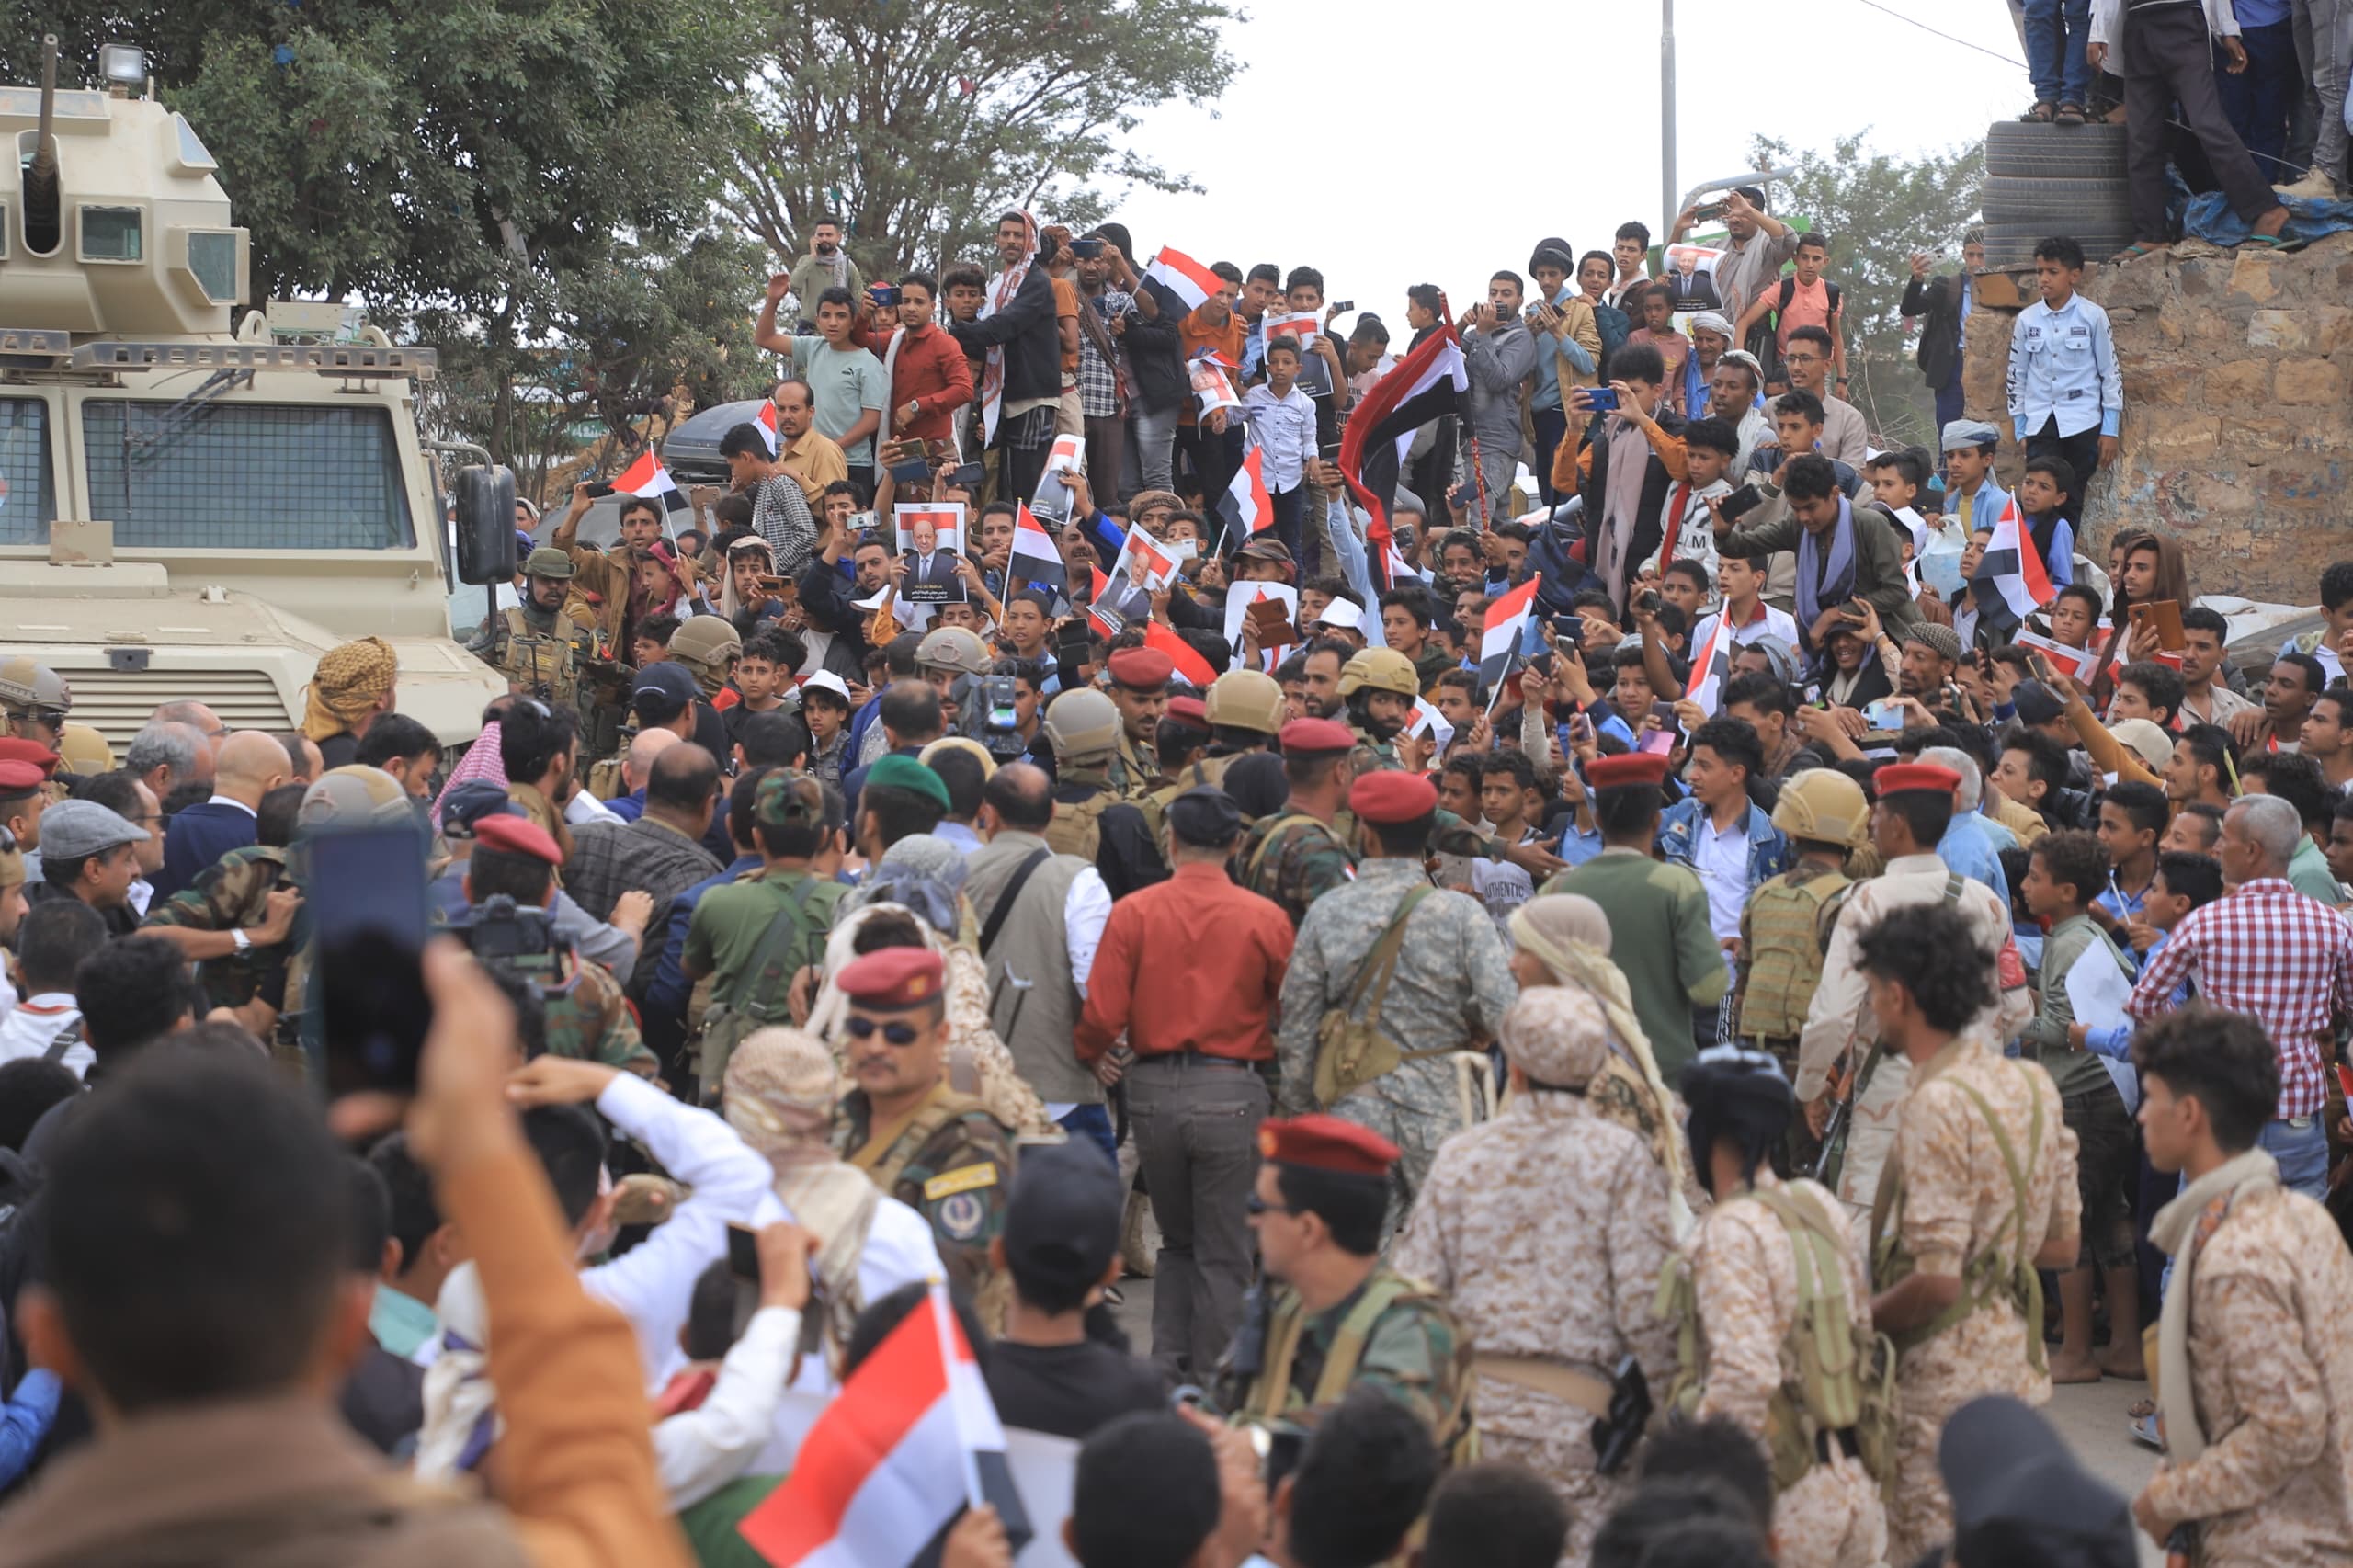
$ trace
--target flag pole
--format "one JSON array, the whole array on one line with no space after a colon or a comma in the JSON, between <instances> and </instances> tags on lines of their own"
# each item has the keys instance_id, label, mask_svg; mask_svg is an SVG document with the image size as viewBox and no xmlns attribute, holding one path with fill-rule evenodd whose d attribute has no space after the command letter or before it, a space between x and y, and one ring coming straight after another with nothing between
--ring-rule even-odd
<instances>
[{"instance_id":1,"label":"flag pole","mask_svg":"<svg viewBox=\"0 0 2353 1568\"><path fill-rule=\"evenodd\" d=\"M944 1377L951 1407L955 1404L954 1374L958 1360L954 1342L953 1318L944 1280L936 1275L929 1281L928 1301L938 1339ZM974 1452L958 1422L958 1444L968 1504L973 1510L986 1506Z\"/></svg>"}]
</instances>

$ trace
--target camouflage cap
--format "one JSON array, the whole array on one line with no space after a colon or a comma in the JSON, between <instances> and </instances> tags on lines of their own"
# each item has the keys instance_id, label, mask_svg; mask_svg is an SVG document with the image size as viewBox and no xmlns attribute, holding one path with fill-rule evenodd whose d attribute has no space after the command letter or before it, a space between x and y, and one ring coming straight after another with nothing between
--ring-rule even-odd
<instances>
[{"instance_id":1,"label":"camouflage cap","mask_svg":"<svg viewBox=\"0 0 2353 1568\"><path fill-rule=\"evenodd\" d=\"M531 551L524 565L526 576L568 581L574 575L574 564L566 551L551 547L543 546Z\"/></svg>"},{"instance_id":2,"label":"camouflage cap","mask_svg":"<svg viewBox=\"0 0 2353 1568\"><path fill-rule=\"evenodd\" d=\"M754 816L757 824L779 828L801 827L821 824L824 820L824 795L822 784L813 775L779 768L766 775L760 781L755 795Z\"/></svg>"},{"instance_id":3,"label":"camouflage cap","mask_svg":"<svg viewBox=\"0 0 2353 1568\"><path fill-rule=\"evenodd\" d=\"M298 824L305 832L324 828L344 828L415 824L415 810L403 785L383 769L354 764L334 768L308 787L299 811Z\"/></svg>"}]
</instances>

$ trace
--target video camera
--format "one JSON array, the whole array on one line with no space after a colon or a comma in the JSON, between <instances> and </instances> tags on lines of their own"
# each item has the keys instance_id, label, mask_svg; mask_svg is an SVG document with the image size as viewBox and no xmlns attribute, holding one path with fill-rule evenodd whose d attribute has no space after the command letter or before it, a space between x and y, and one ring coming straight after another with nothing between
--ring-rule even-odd
<instances>
[{"instance_id":1,"label":"video camera","mask_svg":"<svg viewBox=\"0 0 2353 1568\"><path fill-rule=\"evenodd\" d=\"M511 896L499 893L449 920L449 929L462 935L471 951L484 963L534 978L558 973L560 948L551 915L544 909L518 906Z\"/></svg>"}]
</instances>

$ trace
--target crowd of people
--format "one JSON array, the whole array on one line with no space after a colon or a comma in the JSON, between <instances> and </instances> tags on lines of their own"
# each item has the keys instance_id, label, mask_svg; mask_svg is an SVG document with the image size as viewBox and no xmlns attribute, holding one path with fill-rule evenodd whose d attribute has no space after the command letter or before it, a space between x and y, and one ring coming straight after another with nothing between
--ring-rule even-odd
<instances>
[{"instance_id":1,"label":"crowd of people","mask_svg":"<svg viewBox=\"0 0 2353 1568\"><path fill-rule=\"evenodd\" d=\"M825 224L759 321L788 377L723 446L735 483L679 521L659 492L624 497L609 548L581 542L594 484L552 523L523 512L516 597L477 646L510 686L461 749L403 712L393 650L364 637L321 658L296 732L232 730L195 695L158 709L117 763L52 669L1 664L0 1301L6 1301L0 1566L116 1560L744 1563L810 1488L873 1462L824 1413L887 1393L896 1328L946 1290L1001 1421L1076 1443L1064 1548L1084 1567L1669 1564L2127 1563L2139 1533L2212 1564L2328 1562L2353 1534L2353 1410L2341 1037L2353 1014L2353 562L2322 575L2323 628L2251 667L2168 536L2111 518L2101 552L2080 537L2093 475L2117 458L2122 381L2075 243L2047 239L2010 347L2011 474L1995 425L1958 406L1967 280L1915 263L1924 360L1951 370L1937 450L1881 447L1843 388L1847 338L1823 237L1731 191L1705 310L1634 222L1600 251L1546 238L1454 321L1436 289L1414 290L1399 349L1313 267L1140 265L1127 232L1000 224L997 265L869 286ZM394 835L439 927L418 970L432 1017L406 1108L318 1095L355 1053L317 912L341 897L313 864L347 831ZM2103 1377L2143 1381L2156 1474L2130 1502L2085 1471L2030 1407ZM972 1494L916 1560L1006 1564L1031 1528ZM1427 369L1443 406L1396 429L1393 475L1343 436ZM1149 1278L1149 1345L1132 1346L1113 1309ZM855 1562L856 1507L800 1530Z\"/></svg>"}]
</instances>

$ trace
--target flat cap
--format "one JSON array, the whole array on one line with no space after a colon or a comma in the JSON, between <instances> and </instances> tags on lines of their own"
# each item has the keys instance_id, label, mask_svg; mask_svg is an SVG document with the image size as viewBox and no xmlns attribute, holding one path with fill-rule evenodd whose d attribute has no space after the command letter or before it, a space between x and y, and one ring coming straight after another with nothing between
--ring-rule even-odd
<instances>
[{"instance_id":1,"label":"flat cap","mask_svg":"<svg viewBox=\"0 0 2353 1568\"><path fill-rule=\"evenodd\" d=\"M474 824L474 839L480 847L527 857L551 866L560 866L563 857L553 837L526 816L498 813L482 815Z\"/></svg>"},{"instance_id":2,"label":"flat cap","mask_svg":"<svg viewBox=\"0 0 2353 1568\"><path fill-rule=\"evenodd\" d=\"M1113 681L1123 687L1141 691L1156 690L1165 687L1174 672L1174 661L1165 653L1147 647L1121 649L1110 656L1107 667Z\"/></svg>"},{"instance_id":3,"label":"flat cap","mask_svg":"<svg viewBox=\"0 0 2353 1568\"><path fill-rule=\"evenodd\" d=\"M944 968L940 955L926 947L891 947L862 956L842 969L836 978L840 989L854 1005L870 1010L898 1011L926 1006L941 996L944 987Z\"/></svg>"},{"instance_id":4,"label":"flat cap","mask_svg":"<svg viewBox=\"0 0 2353 1568\"><path fill-rule=\"evenodd\" d=\"M40 824L40 846L47 863L76 860L124 846L147 841L151 835L103 805L85 800L69 800L51 806L44 812Z\"/></svg>"},{"instance_id":5,"label":"flat cap","mask_svg":"<svg viewBox=\"0 0 2353 1568\"><path fill-rule=\"evenodd\" d=\"M2049 687L2035 679L2018 682L2012 690L2012 702L2019 719L2028 725L2041 725L2061 717L2066 710L2065 703Z\"/></svg>"},{"instance_id":6,"label":"flat cap","mask_svg":"<svg viewBox=\"0 0 2353 1568\"><path fill-rule=\"evenodd\" d=\"M1164 815L1177 840L1200 847L1220 847L1231 843L1241 835L1242 821L1239 804L1220 787L1201 786L1184 791L1168 803Z\"/></svg>"},{"instance_id":7,"label":"flat cap","mask_svg":"<svg viewBox=\"0 0 2353 1568\"><path fill-rule=\"evenodd\" d=\"M904 789L923 795L936 803L942 812L948 811L952 804L945 783L937 773L915 758L896 754L886 754L869 767L864 782L867 787L880 786Z\"/></svg>"},{"instance_id":8,"label":"flat cap","mask_svg":"<svg viewBox=\"0 0 2353 1568\"><path fill-rule=\"evenodd\" d=\"M1426 776L1396 770L1372 772L1357 779L1350 789L1349 808L1360 821L1377 824L1408 824L1435 812L1438 803L1436 789Z\"/></svg>"},{"instance_id":9,"label":"flat cap","mask_svg":"<svg viewBox=\"0 0 2353 1568\"><path fill-rule=\"evenodd\" d=\"M1966 655L1960 635L1949 627L1922 620L1906 629L1903 641L1906 643L1918 643L1931 649L1942 658L1958 663Z\"/></svg>"},{"instance_id":10,"label":"flat cap","mask_svg":"<svg viewBox=\"0 0 2353 1568\"><path fill-rule=\"evenodd\" d=\"M1267 1119L1259 1126L1259 1146L1262 1156L1269 1161L1345 1175L1383 1178L1401 1154L1398 1147L1373 1131L1341 1118L1317 1113L1287 1119Z\"/></svg>"},{"instance_id":11,"label":"flat cap","mask_svg":"<svg viewBox=\"0 0 2353 1568\"><path fill-rule=\"evenodd\" d=\"M1241 558L1276 562L1289 568L1296 563L1289 548L1279 539L1262 536L1243 546L1236 553Z\"/></svg>"},{"instance_id":12,"label":"flat cap","mask_svg":"<svg viewBox=\"0 0 2353 1568\"><path fill-rule=\"evenodd\" d=\"M1279 738L1285 755L1294 755L1349 751L1357 744L1354 733L1344 724L1333 720L1318 718L1301 718L1285 722L1279 732Z\"/></svg>"}]
</instances>

